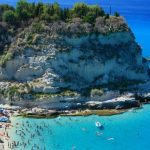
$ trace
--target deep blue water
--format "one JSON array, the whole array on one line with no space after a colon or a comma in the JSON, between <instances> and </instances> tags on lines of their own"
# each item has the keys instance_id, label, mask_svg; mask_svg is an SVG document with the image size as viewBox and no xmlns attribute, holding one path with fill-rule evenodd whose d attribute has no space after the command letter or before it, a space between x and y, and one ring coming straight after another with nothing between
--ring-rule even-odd
<instances>
[{"instance_id":1,"label":"deep blue water","mask_svg":"<svg viewBox=\"0 0 150 150\"><path fill-rule=\"evenodd\" d=\"M114 12L117 11L122 15L124 16L135 35L137 42L142 46L143 50L143 55L146 56L150 56L149 43L150 45L150 4L150 0L80 0L80 1L90 4L98 4L102 6L107 12L109 12L109 8L111 5L113 13ZM51 2L51 3L57 1L63 7L72 7L72 6L75 2L79 2L79 0L44 0L42 1L46 3ZM18 0L0 0L0 3L6 3L15 6L17 1ZM38 0L28 0L31 2L38 2Z\"/></svg>"},{"instance_id":2,"label":"deep blue water","mask_svg":"<svg viewBox=\"0 0 150 150\"><path fill-rule=\"evenodd\" d=\"M18 141L19 139L21 145L22 142L29 143L26 147L22 146L17 147L15 150L31 150L34 144L39 145L39 150L44 150L44 146L46 150L150 150L150 127L149 129L150 122L150 105L145 105L143 109L136 110L136 112L132 111L127 112L123 114L112 116L96 116L94 115L86 117L64 117L52 119L23 119L21 118L13 119L12 122L15 126L10 130L9 135L12 140ZM96 121L100 121L104 126L104 130L101 130L96 127L95 124ZM21 137L17 135L21 133L22 130L26 134ZM33 138L31 138L31 133L37 135ZM16 128L16 122L18 122L17 128L18 132L15 132ZM37 128L37 125L42 127L41 129ZM35 146L33 150L37 150ZM38 136L36 129L39 133Z\"/></svg>"}]
</instances>

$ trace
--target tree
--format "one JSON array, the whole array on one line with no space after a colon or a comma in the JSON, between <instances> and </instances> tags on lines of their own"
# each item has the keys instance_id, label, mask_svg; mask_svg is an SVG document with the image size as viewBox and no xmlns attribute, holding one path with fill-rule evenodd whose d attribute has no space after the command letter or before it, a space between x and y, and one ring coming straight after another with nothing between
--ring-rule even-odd
<instances>
[{"instance_id":1,"label":"tree","mask_svg":"<svg viewBox=\"0 0 150 150\"><path fill-rule=\"evenodd\" d=\"M109 17L109 14L106 14L105 17L105 19L109 19L110 15Z\"/></svg>"},{"instance_id":2,"label":"tree","mask_svg":"<svg viewBox=\"0 0 150 150\"><path fill-rule=\"evenodd\" d=\"M43 12L43 3L39 2L35 7L35 15L36 17L40 16Z\"/></svg>"},{"instance_id":3,"label":"tree","mask_svg":"<svg viewBox=\"0 0 150 150\"><path fill-rule=\"evenodd\" d=\"M95 19L96 18L100 16L104 16L105 14L105 13L102 8L97 5L91 5L93 6L89 6L89 11L93 13L95 15Z\"/></svg>"},{"instance_id":4,"label":"tree","mask_svg":"<svg viewBox=\"0 0 150 150\"><path fill-rule=\"evenodd\" d=\"M114 16L119 17L120 15L117 11L116 13L115 11Z\"/></svg>"},{"instance_id":5,"label":"tree","mask_svg":"<svg viewBox=\"0 0 150 150\"><path fill-rule=\"evenodd\" d=\"M88 12L88 13L85 17L84 15L83 21L85 22L92 23L90 24L94 23L96 18L94 13L92 12Z\"/></svg>"},{"instance_id":6,"label":"tree","mask_svg":"<svg viewBox=\"0 0 150 150\"><path fill-rule=\"evenodd\" d=\"M28 9L29 9L30 14L33 19L36 15L35 12L36 4L34 2L30 4Z\"/></svg>"},{"instance_id":7,"label":"tree","mask_svg":"<svg viewBox=\"0 0 150 150\"><path fill-rule=\"evenodd\" d=\"M10 10L8 10L4 12L2 18L4 19L2 20L11 24L15 24L17 21L17 17L14 11Z\"/></svg>"},{"instance_id":8,"label":"tree","mask_svg":"<svg viewBox=\"0 0 150 150\"><path fill-rule=\"evenodd\" d=\"M15 9L13 7L6 4L2 4L4 5L0 5L0 22L2 20L2 16L5 11L10 10L15 11Z\"/></svg>"},{"instance_id":9,"label":"tree","mask_svg":"<svg viewBox=\"0 0 150 150\"><path fill-rule=\"evenodd\" d=\"M60 7L58 3L56 3L52 4L53 5L49 4L43 5L42 13L40 14L40 18L44 20L50 21L53 20L53 21L63 18L63 12L61 8L60 10Z\"/></svg>"},{"instance_id":10,"label":"tree","mask_svg":"<svg viewBox=\"0 0 150 150\"><path fill-rule=\"evenodd\" d=\"M17 14L19 19L25 21L26 21L32 16L31 7L32 6L30 2L29 4L26 0L20 0L17 4L16 8L16 12Z\"/></svg>"},{"instance_id":11,"label":"tree","mask_svg":"<svg viewBox=\"0 0 150 150\"><path fill-rule=\"evenodd\" d=\"M40 19L45 20L48 22L52 21L51 20L51 16L50 15L46 13L42 13L40 16Z\"/></svg>"},{"instance_id":12,"label":"tree","mask_svg":"<svg viewBox=\"0 0 150 150\"><path fill-rule=\"evenodd\" d=\"M56 1L52 6L53 6L54 12L54 14L58 15L59 17L60 15L61 10L59 5Z\"/></svg>"},{"instance_id":13,"label":"tree","mask_svg":"<svg viewBox=\"0 0 150 150\"><path fill-rule=\"evenodd\" d=\"M9 10L10 10L14 11L15 9L13 7L6 4L2 4L4 5L0 5L0 13L1 15L4 11Z\"/></svg>"},{"instance_id":14,"label":"tree","mask_svg":"<svg viewBox=\"0 0 150 150\"><path fill-rule=\"evenodd\" d=\"M93 6L88 6L89 9L87 14L88 15L84 16L83 20L86 22L92 23L91 24L95 22L96 18L100 16L104 16L105 14L103 10L98 6L96 5L91 5Z\"/></svg>"},{"instance_id":15,"label":"tree","mask_svg":"<svg viewBox=\"0 0 150 150\"><path fill-rule=\"evenodd\" d=\"M84 3L76 3L73 8L72 10L74 15L76 15L73 17L81 17L81 19L84 15L85 17L88 11L88 6Z\"/></svg>"},{"instance_id":16,"label":"tree","mask_svg":"<svg viewBox=\"0 0 150 150\"><path fill-rule=\"evenodd\" d=\"M48 20L50 20L50 16L49 12L50 14L50 9L49 5L45 4L47 5L43 5L42 10L41 8L42 12L43 13L39 14L41 19L44 20L50 21Z\"/></svg>"},{"instance_id":17,"label":"tree","mask_svg":"<svg viewBox=\"0 0 150 150\"><path fill-rule=\"evenodd\" d=\"M51 20L54 21L56 21L60 19L60 16L56 15L58 14L53 14L55 15L51 16Z\"/></svg>"},{"instance_id":18,"label":"tree","mask_svg":"<svg viewBox=\"0 0 150 150\"><path fill-rule=\"evenodd\" d=\"M69 19L70 15L70 11L69 8L64 8L64 17L65 19Z\"/></svg>"},{"instance_id":19,"label":"tree","mask_svg":"<svg viewBox=\"0 0 150 150\"><path fill-rule=\"evenodd\" d=\"M69 19L70 15L70 10L67 8L63 8L65 9L61 9L60 14L60 18L61 20L65 20Z\"/></svg>"}]
</instances>

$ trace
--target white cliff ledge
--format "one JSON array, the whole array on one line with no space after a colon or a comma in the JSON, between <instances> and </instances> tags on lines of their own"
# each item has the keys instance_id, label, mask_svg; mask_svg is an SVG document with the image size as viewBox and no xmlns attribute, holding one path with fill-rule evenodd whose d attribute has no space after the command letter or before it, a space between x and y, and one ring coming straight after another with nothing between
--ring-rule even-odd
<instances>
[{"instance_id":1,"label":"white cliff ledge","mask_svg":"<svg viewBox=\"0 0 150 150\"><path fill-rule=\"evenodd\" d=\"M39 23L34 23L16 36L16 40L12 42L6 55L1 57L3 60L1 60L0 74L1 94L4 99L9 96L17 96L23 99L37 99L39 98L32 96L36 94L43 94L48 95L61 93L65 90L70 90L81 94L80 92L85 89L97 87L101 87L113 84L129 81L145 81L149 80L148 71L149 70L148 63L142 56L140 47L136 42L133 34L121 17L114 17L108 21L104 20L106 24L102 24L103 18L98 18L94 27L83 24L81 20L72 21L72 23L59 22L47 24L40 21L41 29L40 31L35 29L35 24ZM119 23L115 24L118 20L119 18Z\"/></svg>"}]
</instances>

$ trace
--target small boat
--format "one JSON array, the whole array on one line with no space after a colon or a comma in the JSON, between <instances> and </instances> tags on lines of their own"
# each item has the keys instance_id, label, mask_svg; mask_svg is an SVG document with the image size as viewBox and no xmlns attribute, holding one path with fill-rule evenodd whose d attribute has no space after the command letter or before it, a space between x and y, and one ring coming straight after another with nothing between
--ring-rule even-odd
<instances>
[{"instance_id":1,"label":"small boat","mask_svg":"<svg viewBox=\"0 0 150 150\"><path fill-rule=\"evenodd\" d=\"M95 126L101 129L101 130L105 128L103 126L100 122L96 121L98 122L95 122Z\"/></svg>"},{"instance_id":2,"label":"small boat","mask_svg":"<svg viewBox=\"0 0 150 150\"><path fill-rule=\"evenodd\" d=\"M102 126L102 124L101 123L97 121L96 123L95 121L95 126L98 127Z\"/></svg>"}]
</instances>

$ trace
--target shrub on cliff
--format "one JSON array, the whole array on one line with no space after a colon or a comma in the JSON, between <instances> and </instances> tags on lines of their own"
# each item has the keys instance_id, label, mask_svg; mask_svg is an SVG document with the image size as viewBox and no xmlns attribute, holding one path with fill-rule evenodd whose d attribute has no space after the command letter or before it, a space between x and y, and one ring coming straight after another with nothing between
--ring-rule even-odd
<instances>
[{"instance_id":1,"label":"shrub on cliff","mask_svg":"<svg viewBox=\"0 0 150 150\"><path fill-rule=\"evenodd\" d=\"M11 59L12 59L13 55L13 53L9 52L5 53L7 54L4 53L4 54L0 56L0 66L4 66L7 61Z\"/></svg>"},{"instance_id":2,"label":"shrub on cliff","mask_svg":"<svg viewBox=\"0 0 150 150\"><path fill-rule=\"evenodd\" d=\"M65 9L61 9L60 16L61 19L64 20L68 20L69 19L71 15L70 10L69 8L63 8Z\"/></svg>"},{"instance_id":3,"label":"shrub on cliff","mask_svg":"<svg viewBox=\"0 0 150 150\"><path fill-rule=\"evenodd\" d=\"M88 6L84 3L76 3L73 8L72 11L73 18L74 17L81 17L81 19L84 15L85 17L88 11Z\"/></svg>"},{"instance_id":4,"label":"shrub on cliff","mask_svg":"<svg viewBox=\"0 0 150 150\"><path fill-rule=\"evenodd\" d=\"M29 4L26 0L20 0L17 4L16 8L16 12L19 20L21 20L26 21L32 17L34 9L33 11L32 6L33 6L30 2Z\"/></svg>"},{"instance_id":5,"label":"shrub on cliff","mask_svg":"<svg viewBox=\"0 0 150 150\"><path fill-rule=\"evenodd\" d=\"M102 96L104 92L102 89L92 89L91 91L91 95L92 97L97 96Z\"/></svg>"},{"instance_id":6,"label":"shrub on cliff","mask_svg":"<svg viewBox=\"0 0 150 150\"><path fill-rule=\"evenodd\" d=\"M60 6L56 1L52 6L54 12L53 15L57 15L60 16L60 10L61 12Z\"/></svg>"},{"instance_id":7,"label":"shrub on cliff","mask_svg":"<svg viewBox=\"0 0 150 150\"><path fill-rule=\"evenodd\" d=\"M14 11L15 9L13 7L6 4L2 4L4 5L0 5L0 21L2 21L2 16L5 11L10 10Z\"/></svg>"},{"instance_id":8,"label":"shrub on cliff","mask_svg":"<svg viewBox=\"0 0 150 150\"><path fill-rule=\"evenodd\" d=\"M71 11L72 11L72 16L74 17L78 17L83 18L85 22L93 23L98 16L104 16L105 14L102 8L97 5L93 5L91 6L87 5L84 3L76 3Z\"/></svg>"},{"instance_id":9,"label":"shrub on cliff","mask_svg":"<svg viewBox=\"0 0 150 150\"><path fill-rule=\"evenodd\" d=\"M40 2L38 2L34 7L34 17L40 16L43 12L43 6L44 4Z\"/></svg>"},{"instance_id":10,"label":"shrub on cliff","mask_svg":"<svg viewBox=\"0 0 150 150\"><path fill-rule=\"evenodd\" d=\"M87 22L91 24L94 23L95 19L94 13L92 12L90 12L83 18L84 22Z\"/></svg>"},{"instance_id":11,"label":"shrub on cliff","mask_svg":"<svg viewBox=\"0 0 150 150\"><path fill-rule=\"evenodd\" d=\"M116 13L115 11L114 16L119 17L120 15L117 11Z\"/></svg>"},{"instance_id":12,"label":"shrub on cliff","mask_svg":"<svg viewBox=\"0 0 150 150\"><path fill-rule=\"evenodd\" d=\"M8 10L4 12L2 18L4 19L2 20L11 24L15 24L17 21L17 16L15 12L11 10Z\"/></svg>"},{"instance_id":13,"label":"shrub on cliff","mask_svg":"<svg viewBox=\"0 0 150 150\"><path fill-rule=\"evenodd\" d=\"M64 14L64 13L60 7L58 3L55 2L54 4L47 4L43 5L41 11L42 9L41 14L39 14L41 20L45 20L49 22L52 21L60 20L62 17L62 19L66 19L63 14Z\"/></svg>"},{"instance_id":14,"label":"shrub on cliff","mask_svg":"<svg viewBox=\"0 0 150 150\"><path fill-rule=\"evenodd\" d=\"M100 16L104 16L105 14L105 13L102 8L97 5L92 5L87 7L89 7L89 12L93 13L94 17L96 18Z\"/></svg>"},{"instance_id":15,"label":"shrub on cliff","mask_svg":"<svg viewBox=\"0 0 150 150\"><path fill-rule=\"evenodd\" d=\"M43 29L44 28L42 23L40 22L36 23L34 23L32 24L33 28L32 33L34 33L41 32Z\"/></svg>"}]
</instances>

